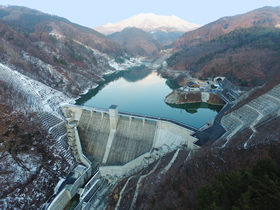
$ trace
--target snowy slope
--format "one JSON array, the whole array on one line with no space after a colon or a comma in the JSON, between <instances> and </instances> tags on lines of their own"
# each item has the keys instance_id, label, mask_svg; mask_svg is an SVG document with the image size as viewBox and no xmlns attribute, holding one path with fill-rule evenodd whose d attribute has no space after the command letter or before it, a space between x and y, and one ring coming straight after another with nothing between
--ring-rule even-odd
<instances>
[{"instance_id":1,"label":"snowy slope","mask_svg":"<svg viewBox=\"0 0 280 210\"><path fill-rule=\"evenodd\" d=\"M13 86L13 88L16 92L21 93L22 97L26 99L24 104L10 104L16 108L20 109L22 113L25 108L32 112L43 111L51 113L60 118L60 112L56 112L59 107L60 103L73 103L73 99L69 98L63 93L43 84L43 83L39 82L28 77L0 63L0 78L4 78L8 85L9 86Z\"/></svg>"},{"instance_id":2,"label":"snowy slope","mask_svg":"<svg viewBox=\"0 0 280 210\"><path fill-rule=\"evenodd\" d=\"M111 34L115 32L121 31L125 28L130 27L136 27L146 31L152 31L150 30L160 29L164 31L187 31L200 27L199 25L192 23L187 22L174 15L170 16L156 15L151 13L145 14L147 13L141 13L141 14L133 16L129 18L114 24L113 23L109 23L103 26L98 26L94 28L95 30L106 35Z\"/></svg>"}]
</instances>

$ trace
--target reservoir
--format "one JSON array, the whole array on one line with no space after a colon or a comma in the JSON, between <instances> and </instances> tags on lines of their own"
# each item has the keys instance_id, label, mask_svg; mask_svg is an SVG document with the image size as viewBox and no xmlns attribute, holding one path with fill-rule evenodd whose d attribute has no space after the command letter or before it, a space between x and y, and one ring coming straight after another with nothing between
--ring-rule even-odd
<instances>
[{"instance_id":1,"label":"reservoir","mask_svg":"<svg viewBox=\"0 0 280 210\"><path fill-rule=\"evenodd\" d=\"M76 101L76 105L81 105L108 109L113 104L118 105L119 111L128 112L139 114L162 117L172 119L192 126L196 128L199 128L215 117L222 107L220 106L211 105L204 103L199 103L179 105L167 104L164 101L165 97L175 89L180 87L171 80L167 78L163 78L157 71L147 68L144 65L139 67L135 67L129 70L119 72L109 75L104 76L105 81L101 82L97 88L91 90Z\"/></svg>"}]
</instances>

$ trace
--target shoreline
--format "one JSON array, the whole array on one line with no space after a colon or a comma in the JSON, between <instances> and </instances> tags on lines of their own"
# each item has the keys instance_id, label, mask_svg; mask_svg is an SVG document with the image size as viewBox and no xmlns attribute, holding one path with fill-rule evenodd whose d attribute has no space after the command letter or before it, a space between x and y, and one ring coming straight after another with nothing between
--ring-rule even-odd
<instances>
[{"instance_id":1,"label":"shoreline","mask_svg":"<svg viewBox=\"0 0 280 210\"><path fill-rule=\"evenodd\" d=\"M171 104L181 105L188 104L203 103L216 106L224 106L227 104L216 104L202 101L199 101L195 102L191 102L177 103L170 103L166 102L164 103Z\"/></svg>"},{"instance_id":2,"label":"shoreline","mask_svg":"<svg viewBox=\"0 0 280 210\"><path fill-rule=\"evenodd\" d=\"M164 100L165 103L170 104L175 104L180 105L185 104L204 103L206 103L212 105L220 106L224 106L226 103L218 94L209 92L199 91L187 91L189 92L176 91L179 89L175 90L169 94L168 94Z\"/></svg>"}]
</instances>

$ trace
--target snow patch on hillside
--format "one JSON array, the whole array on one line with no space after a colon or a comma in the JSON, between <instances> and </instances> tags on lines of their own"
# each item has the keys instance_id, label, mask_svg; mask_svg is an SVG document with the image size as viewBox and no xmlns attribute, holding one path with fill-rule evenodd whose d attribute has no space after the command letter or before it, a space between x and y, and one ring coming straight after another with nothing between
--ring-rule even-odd
<instances>
[{"instance_id":1,"label":"snow patch on hillside","mask_svg":"<svg viewBox=\"0 0 280 210\"><path fill-rule=\"evenodd\" d=\"M125 62L120 64L120 63L115 62L115 60L113 59L109 60L109 64L114 68L119 71L123 70L127 70L132 67L136 66L140 66L143 63L144 57L136 57L134 58L130 58L130 60L125 60Z\"/></svg>"},{"instance_id":2,"label":"snow patch on hillside","mask_svg":"<svg viewBox=\"0 0 280 210\"><path fill-rule=\"evenodd\" d=\"M42 111L49 112L55 115L60 117L59 113L57 110L61 102L62 103L74 103L73 99L68 97L62 93L54 89L47 86L42 83L32 79L0 63L0 78L4 78L7 83L14 88L26 98L27 98L26 103L22 105L22 109L29 109L30 112Z\"/></svg>"}]
</instances>

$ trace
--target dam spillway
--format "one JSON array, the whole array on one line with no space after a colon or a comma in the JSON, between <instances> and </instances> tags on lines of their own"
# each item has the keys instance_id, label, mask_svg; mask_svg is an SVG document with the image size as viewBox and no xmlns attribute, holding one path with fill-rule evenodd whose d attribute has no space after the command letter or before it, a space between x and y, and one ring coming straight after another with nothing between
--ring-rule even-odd
<instances>
[{"instance_id":1,"label":"dam spillway","mask_svg":"<svg viewBox=\"0 0 280 210\"><path fill-rule=\"evenodd\" d=\"M83 110L80 121L79 122L78 129L81 141L83 152L91 161L95 158L97 162L101 162L104 155L108 139L110 132L110 128L109 117L107 114L101 115L101 113L92 112L87 110Z\"/></svg>"},{"instance_id":2,"label":"dam spillway","mask_svg":"<svg viewBox=\"0 0 280 210\"><path fill-rule=\"evenodd\" d=\"M144 123L138 119L130 119L126 117L120 117L118 124L118 128L116 131L114 139L108 158L107 165L123 165L142 155L147 152L149 152L152 146L156 128L156 122L147 121Z\"/></svg>"},{"instance_id":3,"label":"dam spillway","mask_svg":"<svg viewBox=\"0 0 280 210\"><path fill-rule=\"evenodd\" d=\"M110 133L110 129L109 114L103 114L86 110L83 110L80 121L79 122L78 129L80 136L81 141L82 149L85 155L92 161L94 157L97 162L103 163L109 165L122 165L149 151L152 146L156 128L156 122L148 121L144 123L138 119L131 119L127 117L120 117L114 136L114 141L112 142L107 161L106 162L102 162L104 156Z\"/></svg>"},{"instance_id":4,"label":"dam spillway","mask_svg":"<svg viewBox=\"0 0 280 210\"><path fill-rule=\"evenodd\" d=\"M103 169L104 173L109 174L123 175L132 170L137 166L143 165L144 159L153 156L161 156L183 145L190 149L194 149L198 147L193 143L198 140L191 135L197 130L193 127L174 121L168 119L122 112L118 112L118 107L113 105L108 109L101 109L97 108L72 105L66 105L62 108L66 116L68 123L76 125L77 129L76 139L77 151L81 152L87 159L98 162ZM154 150L159 151L152 155ZM119 170L121 168L124 170Z\"/></svg>"}]
</instances>

